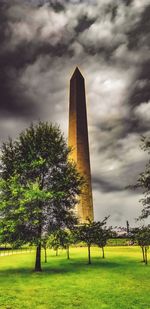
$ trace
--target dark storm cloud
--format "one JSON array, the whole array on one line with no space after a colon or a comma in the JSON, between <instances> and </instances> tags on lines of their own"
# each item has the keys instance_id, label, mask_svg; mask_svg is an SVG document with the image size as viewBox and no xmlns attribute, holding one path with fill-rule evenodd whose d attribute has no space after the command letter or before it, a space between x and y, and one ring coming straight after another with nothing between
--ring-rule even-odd
<instances>
[{"instance_id":1,"label":"dark storm cloud","mask_svg":"<svg viewBox=\"0 0 150 309\"><path fill-rule=\"evenodd\" d=\"M40 57L46 55L57 57L65 56L66 57L73 57L73 51L67 47L75 40L71 38L67 40L66 44L63 40L59 40L55 44L51 44L51 40L38 40L38 36L40 36L41 30L41 25L38 29L38 22L35 35L28 41L24 36L22 39L13 37L13 31L16 25L19 28L26 18L22 11L25 7L22 2L13 0L15 1L5 1L1 2L0 10L1 18L1 26L0 37L1 41L0 62L1 71L0 76L0 84L1 102L0 107L2 114L6 112L5 111L23 116L31 114L31 118L35 112L36 114L36 107L33 100L30 96L26 95L27 89L24 89L22 85L20 85L19 77L28 66L36 61ZM51 9L57 12L64 10L64 7L69 1L45 1L24 1L30 5L25 12L26 15L34 5L36 8L41 5L42 6L48 3ZM75 27L75 32L77 33L86 29L93 21L85 15L80 17ZM15 8L12 6L16 6L16 15L10 13ZM19 41L15 42L15 39Z\"/></svg>"},{"instance_id":2,"label":"dark storm cloud","mask_svg":"<svg viewBox=\"0 0 150 309\"><path fill-rule=\"evenodd\" d=\"M150 5L145 7L145 9L142 13L140 19L134 28L129 31L128 36L128 47L129 49L134 51L144 49L143 58L141 55L141 64L139 68L139 72L137 74L136 79L133 85L131 85L131 90L129 98L128 103L131 108L131 116L132 114L134 120L132 124L133 124L133 127L137 128L137 131L142 133L148 129L148 123L141 123L141 119L138 119L134 113L134 109L138 106L143 103L148 103L150 99L150 59L147 59L148 52L150 47L150 31L149 33L150 25Z\"/></svg>"},{"instance_id":3,"label":"dark storm cloud","mask_svg":"<svg viewBox=\"0 0 150 309\"><path fill-rule=\"evenodd\" d=\"M36 118L39 113L38 105L34 101L33 97L20 81L20 77L29 65L33 63L40 57L48 54L49 56L54 55L59 57L63 55L71 54L66 44L59 43L54 46L49 42L37 42L35 38L29 42L24 39L20 41L17 47L13 46L12 30L16 22L20 22L20 18L24 18L21 14L17 13L17 6L16 9L16 15L14 16L9 15L13 6L12 2L8 2L6 3L1 3L0 8L1 21L0 36L1 43L0 60L0 109L1 117L5 116L5 114L9 116L10 115L18 116L27 118L27 119L31 117L31 119ZM19 8L19 1L14 1L14 5L17 5ZM41 29L37 29L36 37Z\"/></svg>"},{"instance_id":4,"label":"dark storm cloud","mask_svg":"<svg viewBox=\"0 0 150 309\"><path fill-rule=\"evenodd\" d=\"M16 51L11 52L10 50L6 51L3 49L6 42L8 42L10 38L10 34L8 25L9 19L8 21L7 11L9 7L9 4L3 1L0 5L0 18L1 22L0 33L1 48L0 53L0 112L1 116L0 117L9 116L9 114L14 114L15 116L20 115L27 117L29 117L35 112L34 107L31 103L28 96L24 92L24 90L19 83L18 79L19 73L19 69L22 69L22 65L26 65L26 61L25 57L24 48Z\"/></svg>"},{"instance_id":5,"label":"dark storm cloud","mask_svg":"<svg viewBox=\"0 0 150 309\"><path fill-rule=\"evenodd\" d=\"M88 16L86 15L84 15L79 18L77 26L76 25L75 30L77 34L83 32L91 26L96 20L95 18L88 18Z\"/></svg>"},{"instance_id":6,"label":"dark storm cloud","mask_svg":"<svg viewBox=\"0 0 150 309\"><path fill-rule=\"evenodd\" d=\"M12 115L32 118L35 113L35 109L32 101L28 96L24 90L19 83L19 81L17 84L17 77L12 75L11 77L11 72L7 71L8 74L9 72L9 78L7 75L5 71L1 71L0 78L0 91L1 95L0 108L1 115L0 117ZM13 78L15 79L15 81L10 79Z\"/></svg>"},{"instance_id":7,"label":"dark storm cloud","mask_svg":"<svg viewBox=\"0 0 150 309\"><path fill-rule=\"evenodd\" d=\"M112 182L114 181L110 182L103 179L105 178L96 177L96 176L92 178L93 188L94 189L99 190L106 193L111 192L115 192L124 191L125 189L125 188L118 185L116 185Z\"/></svg>"},{"instance_id":8,"label":"dark storm cloud","mask_svg":"<svg viewBox=\"0 0 150 309\"><path fill-rule=\"evenodd\" d=\"M132 4L133 2L133 0L124 0L124 3L128 6Z\"/></svg>"},{"instance_id":9,"label":"dark storm cloud","mask_svg":"<svg viewBox=\"0 0 150 309\"><path fill-rule=\"evenodd\" d=\"M144 102L148 102L150 99L150 63L150 59L149 61L145 61L141 66L140 71L136 78L137 78L132 88L131 94L129 99L129 103L132 108L133 108L140 104Z\"/></svg>"},{"instance_id":10,"label":"dark storm cloud","mask_svg":"<svg viewBox=\"0 0 150 309\"><path fill-rule=\"evenodd\" d=\"M25 33L26 29L20 30L25 21L28 27L28 21L27 14L30 13L30 7L26 6L18 1L9 1L1 3L1 28L0 37L1 41L0 62L1 71L0 76L0 91L1 95L0 106L1 115L10 114L22 117L27 117L36 118L39 112L38 106L34 100L33 96L28 91L20 82L20 77L26 69L29 66L37 61L39 57L48 55L50 57L72 57L74 52L67 47L72 44L74 40L72 36L65 41L63 39L51 44L51 39L38 39L42 32L44 25L37 22L37 27L35 32L33 35L34 29L34 24L29 24L29 29L31 38L26 37ZM64 1L31 1L30 4L34 14L36 11L38 6L48 3L52 11L58 12L58 20L59 18L59 12L64 10L64 5L68 2ZM89 18L85 15L79 17L74 28L76 33L82 32L91 25L95 20ZM15 38L14 33L15 29L18 31ZM39 9L39 15L40 13L40 7ZM36 8L34 9L34 4Z\"/></svg>"},{"instance_id":11,"label":"dark storm cloud","mask_svg":"<svg viewBox=\"0 0 150 309\"><path fill-rule=\"evenodd\" d=\"M136 49L141 47L141 45L145 44L150 47L150 31L149 33L150 25L150 5L148 5L144 8L146 9L141 13L140 20L136 23L135 27L128 32L128 45L129 49L133 49L136 50Z\"/></svg>"}]
</instances>

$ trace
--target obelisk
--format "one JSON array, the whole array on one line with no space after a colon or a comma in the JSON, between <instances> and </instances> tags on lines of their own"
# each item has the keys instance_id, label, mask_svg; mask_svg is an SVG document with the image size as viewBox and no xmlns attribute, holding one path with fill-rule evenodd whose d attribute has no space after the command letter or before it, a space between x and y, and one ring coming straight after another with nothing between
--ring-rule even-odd
<instances>
[{"instance_id":1,"label":"obelisk","mask_svg":"<svg viewBox=\"0 0 150 309\"><path fill-rule=\"evenodd\" d=\"M91 175L90 163L89 146L88 134L87 115L86 107L85 86L84 79L78 68L76 68L72 76L70 81L69 116L69 133L68 144L72 147L72 151L70 157L70 158L76 162L77 168L84 178L85 182L83 187L82 192L79 198L79 203L77 206L77 216L80 223L85 223L88 219L92 220L94 219L93 210L93 201L92 194Z\"/></svg>"}]
</instances>

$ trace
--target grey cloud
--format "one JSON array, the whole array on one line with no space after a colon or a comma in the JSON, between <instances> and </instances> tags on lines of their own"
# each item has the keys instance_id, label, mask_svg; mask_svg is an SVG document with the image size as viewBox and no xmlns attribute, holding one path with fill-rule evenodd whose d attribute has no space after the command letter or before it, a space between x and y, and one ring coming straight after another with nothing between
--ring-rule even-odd
<instances>
[{"instance_id":1,"label":"grey cloud","mask_svg":"<svg viewBox=\"0 0 150 309\"><path fill-rule=\"evenodd\" d=\"M77 26L75 28L76 33L79 34L77 33L81 33L83 32L87 29L95 22L96 18L90 18L86 15L83 15L79 18Z\"/></svg>"},{"instance_id":2,"label":"grey cloud","mask_svg":"<svg viewBox=\"0 0 150 309\"><path fill-rule=\"evenodd\" d=\"M139 215L141 210L141 207L139 203L139 199L142 198L140 194L135 195L128 192L123 192L125 191L115 193L117 192L104 193L98 192L100 191L95 191L95 195L94 200L97 206L95 209L95 215L98 220L100 220L105 216L106 216L110 215L109 224L116 225L125 226L126 222L128 219L131 226L136 225L135 221L135 217L136 219Z\"/></svg>"},{"instance_id":3,"label":"grey cloud","mask_svg":"<svg viewBox=\"0 0 150 309\"><path fill-rule=\"evenodd\" d=\"M149 101L150 99L150 93L149 89L150 81L150 72L149 68L150 64L150 60L142 64L140 71L135 82L131 88L132 89L129 101L130 106L134 108L135 107L143 102Z\"/></svg>"},{"instance_id":4,"label":"grey cloud","mask_svg":"<svg viewBox=\"0 0 150 309\"><path fill-rule=\"evenodd\" d=\"M133 49L135 50L140 47L146 44L148 47L150 43L150 35L149 31L150 25L150 5L146 5L145 8L142 13L138 22L128 33L129 41L128 45L129 49Z\"/></svg>"},{"instance_id":5,"label":"grey cloud","mask_svg":"<svg viewBox=\"0 0 150 309\"><path fill-rule=\"evenodd\" d=\"M104 180L104 178L100 178L100 177L93 176L92 181L93 185L93 189L96 189L106 193L107 192L116 192L125 190L126 189L118 185L115 185L113 181L111 182Z\"/></svg>"}]
</instances>

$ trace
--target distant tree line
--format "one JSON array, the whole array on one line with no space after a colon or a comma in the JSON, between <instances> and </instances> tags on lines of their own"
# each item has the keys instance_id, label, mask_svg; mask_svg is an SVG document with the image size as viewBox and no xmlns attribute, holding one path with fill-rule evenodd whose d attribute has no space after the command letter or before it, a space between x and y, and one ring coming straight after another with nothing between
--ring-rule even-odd
<instances>
[{"instance_id":1,"label":"distant tree line","mask_svg":"<svg viewBox=\"0 0 150 309\"><path fill-rule=\"evenodd\" d=\"M45 238L44 237L43 247L45 251L45 262L47 261L46 254L46 249L49 248L53 248L56 252L56 257L58 254L58 249L61 248L66 249L67 257L67 259L70 259L70 256L69 249L71 245L77 245L82 243L83 244L87 246L88 252L88 263L91 264L91 246L94 245L98 246L102 251L102 258L105 258L104 249L107 243L107 240L112 236L112 232L110 226L108 229L106 226L107 218L106 218L102 221L94 222L89 220L87 223L81 224L75 226L71 229L61 229L56 231L50 235Z\"/></svg>"}]
</instances>

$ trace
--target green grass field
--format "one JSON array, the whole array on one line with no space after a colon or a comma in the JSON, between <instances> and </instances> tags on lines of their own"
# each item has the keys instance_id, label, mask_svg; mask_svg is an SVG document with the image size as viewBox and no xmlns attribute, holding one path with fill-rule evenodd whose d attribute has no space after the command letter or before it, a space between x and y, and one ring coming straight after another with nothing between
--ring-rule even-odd
<instances>
[{"instance_id":1,"label":"green grass field","mask_svg":"<svg viewBox=\"0 0 150 309\"><path fill-rule=\"evenodd\" d=\"M106 259L102 261L100 249L96 248L92 248L92 265L87 265L87 252L86 248L71 248L71 259L67 261L65 251L60 251L59 256L55 258L55 253L51 251L48 252L48 264L43 263L43 273L34 273L32 270L34 266L34 257L35 253L28 253L17 255L0 257L0 309L7 309L71 309L75 308L88 309L102 309L106 308L111 309L150 309L150 265L146 266L141 262L141 253L139 247L106 247Z\"/></svg>"}]
</instances>

